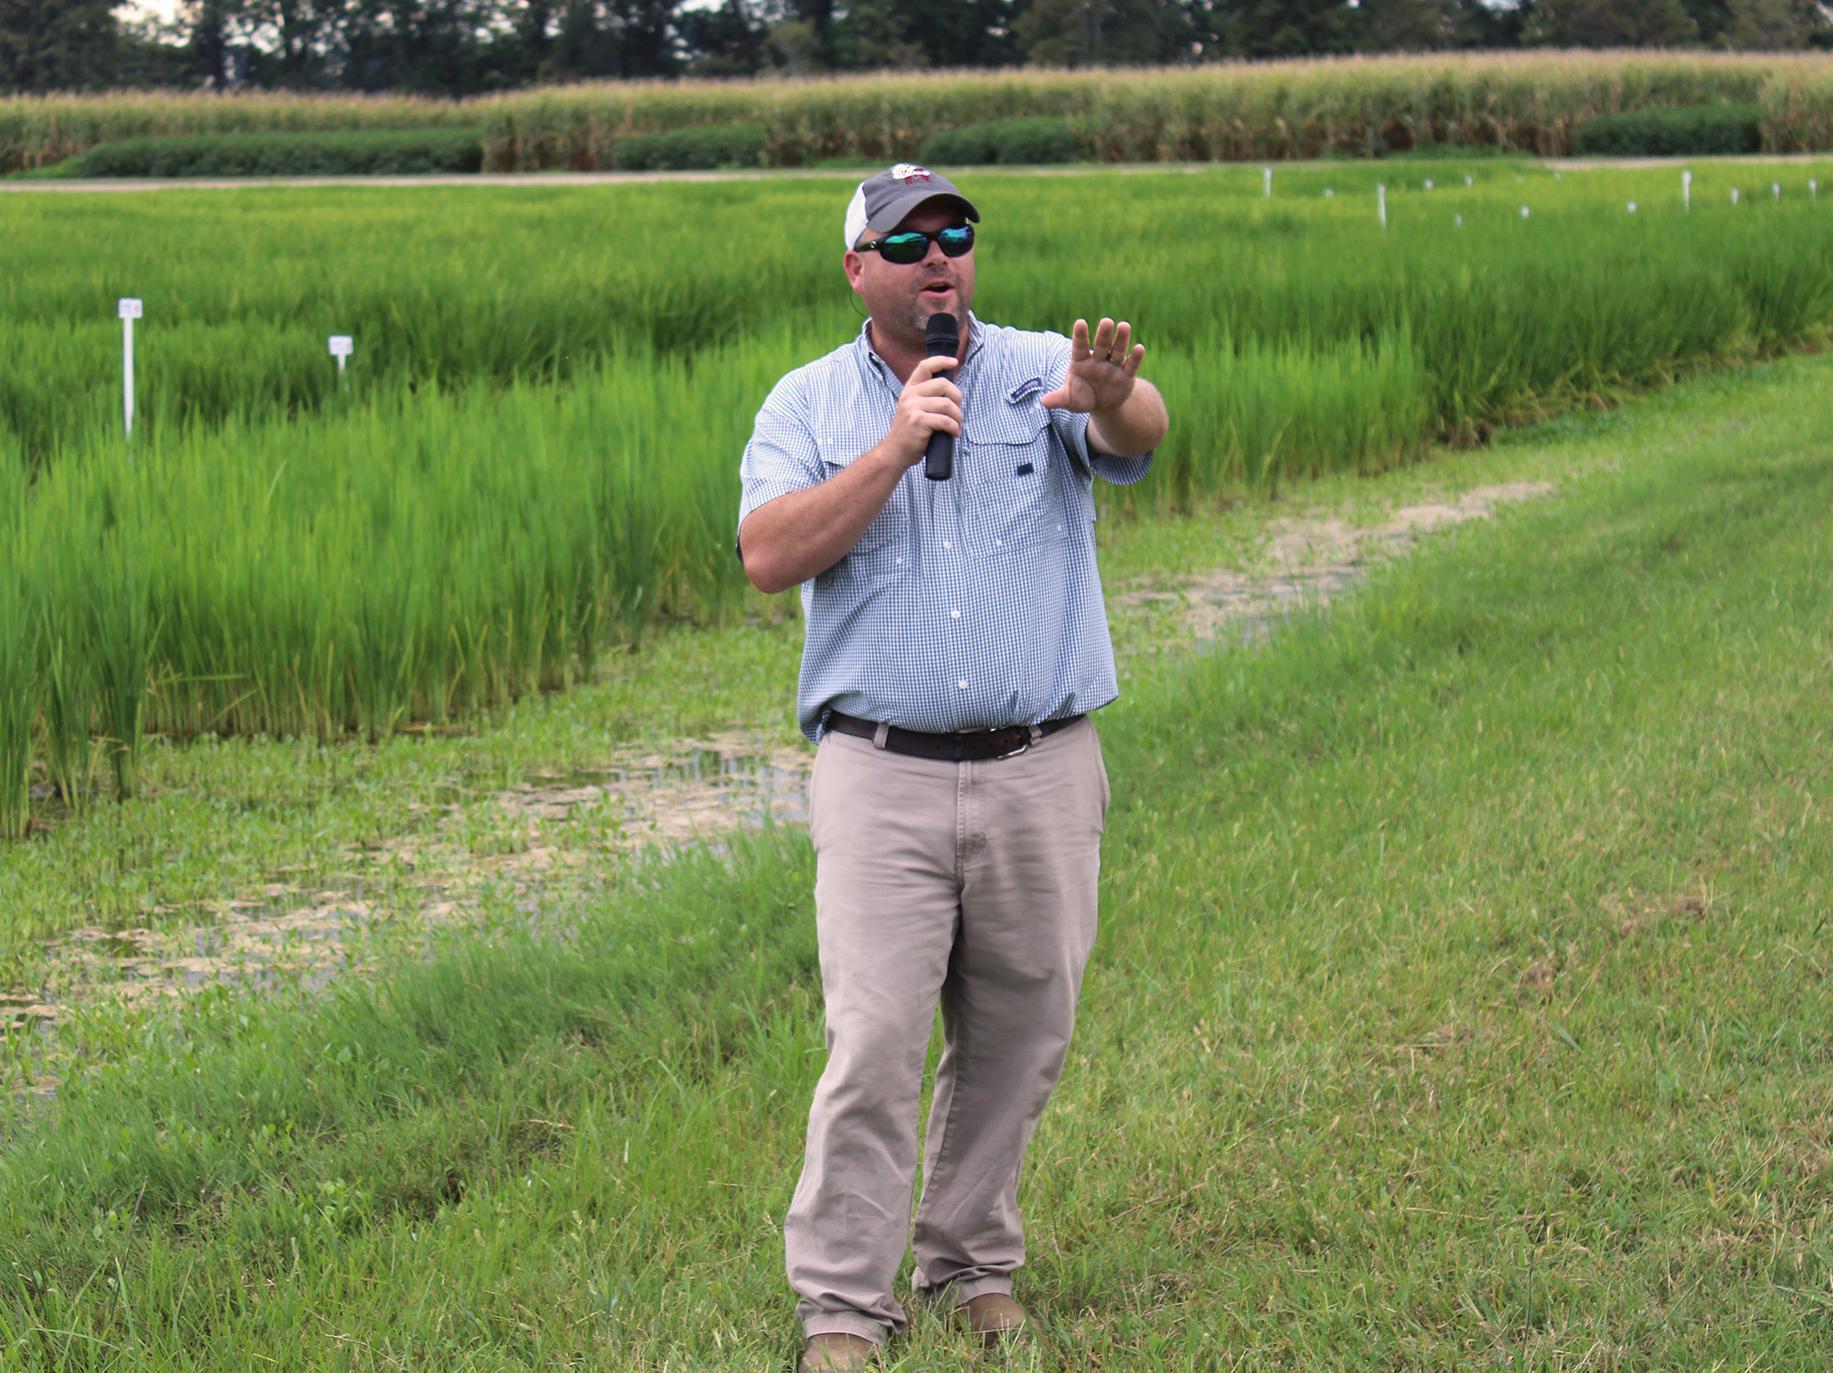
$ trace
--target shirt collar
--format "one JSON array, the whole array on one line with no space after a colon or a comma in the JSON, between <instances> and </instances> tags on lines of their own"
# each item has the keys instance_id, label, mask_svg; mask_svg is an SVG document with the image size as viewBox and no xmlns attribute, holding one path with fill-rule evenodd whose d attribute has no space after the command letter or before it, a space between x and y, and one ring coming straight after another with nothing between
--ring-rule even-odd
<instances>
[{"instance_id":1,"label":"shirt collar","mask_svg":"<svg viewBox=\"0 0 1833 1373\"><path fill-rule=\"evenodd\" d=\"M887 365L872 345L869 330L870 318L863 321L854 346L866 360L883 375L890 376ZM963 359L963 367L972 360L984 341L984 330L971 309L969 315L969 340L967 353Z\"/></svg>"}]
</instances>

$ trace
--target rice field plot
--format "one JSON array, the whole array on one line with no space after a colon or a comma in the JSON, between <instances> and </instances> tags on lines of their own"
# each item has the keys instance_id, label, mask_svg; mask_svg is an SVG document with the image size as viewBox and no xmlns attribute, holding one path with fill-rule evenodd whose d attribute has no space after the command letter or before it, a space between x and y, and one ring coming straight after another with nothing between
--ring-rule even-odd
<instances>
[{"instance_id":1,"label":"rice field plot","mask_svg":"<svg viewBox=\"0 0 1833 1373\"><path fill-rule=\"evenodd\" d=\"M717 621L749 602L730 544L738 456L756 407L776 375L848 338L860 325L837 264L846 179L569 189L282 190L86 199L19 194L0 203L0 223L30 269L0 280L0 580L10 600L0 631L0 835L24 833L36 805L83 805L105 776L126 797L146 732L380 736L411 723L444 721L586 676L606 644L632 644L655 615ZM1829 165L1701 165L1683 206L1680 168L1559 174L1529 163L1482 160L1258 168L1168 174L964 175L984 215L978 308L990 320L1065 330L1078 315L1130 316L1176 419L1153 482L1124 498L1173 511L1331 471L1374 471L1557 409L1599 405L1691 370L1822 342L1833 320L1833 192L1819 193ZM116 298L139 297L137 427L122 438ZM330 333L354 336L357 351L342 381L323 349Z\"/></svg>"},{"instance_id":2,"label":"rice field plot","mask_svg":"<svg viewBox=\"0 0 1833 1373\"><path fill-rule=\"evenodd\" d=\"M1038 1322L1033 1344L992 1363L925 1311L887 1352L888 1370L1210 1373L1214 1370L1822 1369L1833 1289L1833 1015L1829 1015L1826 729L1833 360L1814 357L1703 379L1604 416L1575 416L1477 458L1565 476L1559 495L1448 535L1323 614L1298 616L1259 649L1146 656L1099 727L1117 792L1104 843L1102 921L1066 1073L1032 1145L1021 1187L1029 1245L1017 1292ZM808 839L787 827L544 896L538 929L508 893L482 904L480 928L322 994L199 995L180 1006L97 1012L60 1030L74 1049L54 1102L0 1100L0 1329L13 1367L88 1373L352 1369L789 1370L797 1340L780 1239L823 1047ZM1133 566L1164 564L1174 522L1136 520L1112 542ZM785 641L743 694L786 712L792 639ZM680 664L684 681L729 665L734 635L707 631ZM313 751L317 768L402 749Z\"/></svg>"}]
</instances>

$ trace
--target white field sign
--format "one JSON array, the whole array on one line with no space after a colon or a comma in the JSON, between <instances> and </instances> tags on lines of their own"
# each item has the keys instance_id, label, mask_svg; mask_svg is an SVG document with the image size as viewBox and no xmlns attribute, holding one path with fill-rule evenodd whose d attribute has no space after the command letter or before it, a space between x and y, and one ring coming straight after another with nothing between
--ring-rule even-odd
<instances>
[{"instance_id":1,"label":"white field sign","mask_svg":"<svg viewBox=\"0 0 1833 1373\"><path fill-rule=\"evenodd\" d=\"M337 370L341 379L345 372L347 359L353 352L353 340L352 336L334 335L328 338L328 348L330 355L335 358Z\"/></svg>"},{"instance_id":2,"label":"white field sign","mask_svg":"<svg viewBox=\"0 0 1833 1373\"><path fill-rule=\"evenodd\" d=\"M118 315L123 325L123 393L124 429L127 437L131 438L133 423L135 386L134 381L134 321L143 316L143 301L138 298L119 298L118 303Z\"/></svg>"}]
</instances>

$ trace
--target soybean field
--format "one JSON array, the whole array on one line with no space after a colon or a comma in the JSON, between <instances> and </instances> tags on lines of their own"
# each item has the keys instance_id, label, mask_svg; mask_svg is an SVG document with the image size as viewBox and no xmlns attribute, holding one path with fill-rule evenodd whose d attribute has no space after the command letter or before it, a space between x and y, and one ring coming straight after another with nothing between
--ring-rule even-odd
<instances>
[{"instance_id":1,"label":"soybean field","mask_svg":"<svg viewBox=\"0 0 1833 1373\"><path fill-rule=\"evenodd\" d=\"M100 197L6 196L0 216L17 270L0 282L0 835L24 835L37 809L81 807L105 788L128 797L146 735L385 736L584 680L607 647L632 645L659 619L721 623L755 604L731 550L739 455L757 405L777 375L847 340L861 325L838 265L847 176L830 179L507 189L286 189ZM1582 172L1505 159L1049 176L990 172L963 178L983 211L977 308L983 319L1066 331L1078 315L1131 318L1176 420L1152 483L1108 498L1107 515L1195 510L1332 471L1374 472L1526 420L1602 405L1693 371L1824 343L1833 316L1833 163L1710 165ZM123 432L121 297L140 298L133 434ZM332 334L355 340L342 373L325 351Z\"/></svg>"}]
</instances>

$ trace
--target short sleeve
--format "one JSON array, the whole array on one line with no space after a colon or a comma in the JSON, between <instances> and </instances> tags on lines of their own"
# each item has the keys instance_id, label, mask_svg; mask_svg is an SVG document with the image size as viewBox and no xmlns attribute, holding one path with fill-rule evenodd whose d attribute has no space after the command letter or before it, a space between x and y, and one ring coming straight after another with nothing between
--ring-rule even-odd
<instances>
[{"instance_id":1,"label":"short sleeve","mask_svg":"<svg viewBox=\"0 0 1833 1373\"><path fill-rule=\"evenodd\" d=\"M789 374L777 383L759 411L741 461L742 492L738 524L759 507L780 496L816 485L825 477L825 470L809 419L804 380L800 372Z\"/></svg>"},{"instance_id":2,"label":"short sleeve","mask_svg":"<svg viewBox=\"0 0 1833 1373\"><path fill-rule=\"evenodd\" d=\"M1090 415L1062 410L1052 410L1051 421L1067 452L1086 471L1093 472L1112 484L1130 485L1143 479L1152 464L1153 453L1122 457L1090 450L1088 438ZM1048 389L1059 388L1067 377L1072 345L1070 337L1051 332L1045 334L1048 344Z\"/></svg>"}]
</instances>

